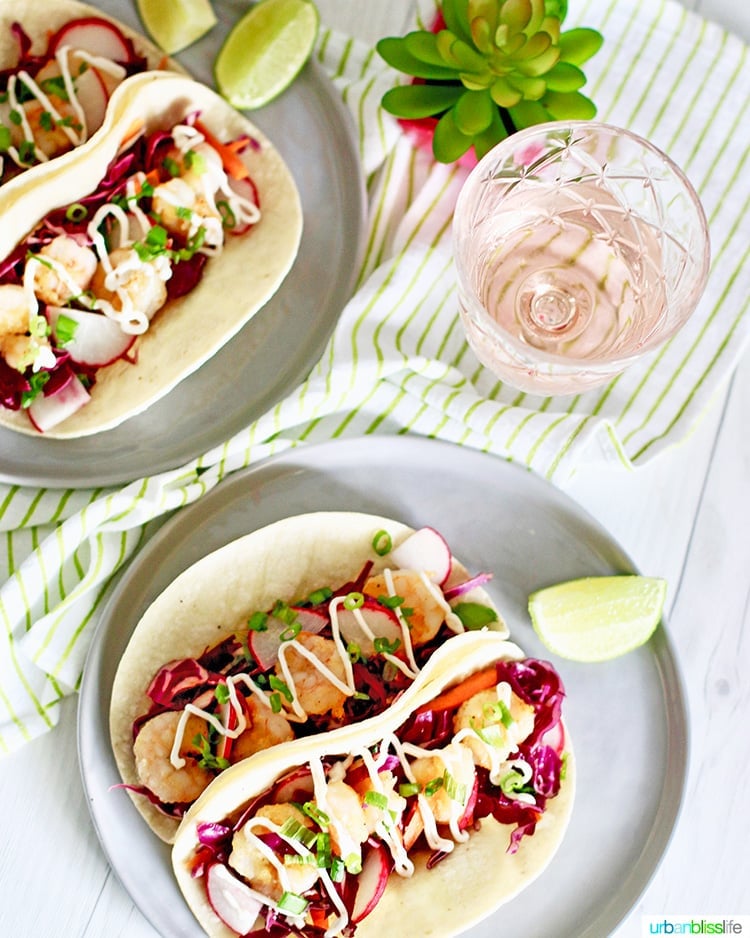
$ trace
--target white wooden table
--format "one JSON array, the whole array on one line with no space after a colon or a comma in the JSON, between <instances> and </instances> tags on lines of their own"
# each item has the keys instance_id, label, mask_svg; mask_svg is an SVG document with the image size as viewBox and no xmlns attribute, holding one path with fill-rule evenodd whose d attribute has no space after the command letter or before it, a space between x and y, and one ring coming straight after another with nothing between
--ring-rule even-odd
<instances>
[{"instance_id":1,"label":"white wooden table","mask_svg":"<svg viewBox=\"0 0 750 938\"><path fill-rule=\"evenodd\" d=\"M688 693L691 721L691 763L685 804L668 852L641 901L618 930L618 938L641 935L643 915L733 916L750 913L750 783L750 681L748 677L750 612L750 359L746 358L691 439L637 472L589 470L578 477L571 493L618 539L640 569L669 580L672 635ZM79 776L76 748L76 700L66 700L57 729L0 762L0 937L5 938L155 938L156 932L138 911L109 868L91 825ZM369 41L401 30L409 16L410 0L317 0L324 21ZM686 0L686 5L750 40L750 6L733 0Z\"/></svg>"}]
</instances>

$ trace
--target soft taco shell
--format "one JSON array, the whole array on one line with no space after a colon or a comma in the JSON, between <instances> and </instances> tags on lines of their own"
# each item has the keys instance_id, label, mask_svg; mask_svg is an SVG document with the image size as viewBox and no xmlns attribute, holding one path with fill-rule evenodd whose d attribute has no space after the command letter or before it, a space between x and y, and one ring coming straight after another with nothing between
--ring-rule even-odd
<instances>
[{"instance_id":1,"label":"soft taco shell","mask_svg":"<svg viewBox=\"0 0 750 938\"><path fill-rule=\"evenodd\" d=\"M90 403L44 435L49 438L79 437L108 429L146 409L209 359L244 326L277 290L296 258L302 227L302 210L296 185L280 154L264 134L211 89L188 78L165 72L152 72L130 78L113 93L105 131L74 151L76 158L62 171L36 176L36 185L19 199L0 192L0 212L3 217L0 248L1 259L51 210L73 203L95 190L121 145L142 121L147 131L175 124L196 110L205 126L221 141L247 134L256 142L241 154L258 192L262 219L245 235L228 236L222 253L207 262L202 280L187 296L168 301L136 344L137 364L121 360L98 371ZM1 410L0 423L22 433L37 434L25 414Z\"/></svg>"},{"instance_id":2,"label":"soft taco shell","mask_svg":"<svg viewBox=\"0 0 750 938\"><path fill-rule=\"evenodd\" d=\"M558 796L547 801L544 816L532 835L523 838L515 855L507 852L511 827L500 824L490 817L482 820L481 828L432 869L426 870L425 859L417 863L413 878L391 875L385 892L375 909L357 925L356 938L423 936L431 938L447 938L467 930L524 890L544 871L562 842L573 808L575 785L574 755L566 733L566 772ZM398 728L415 709L435 698L446 688L497 660L526 657L520 648L492 631L460 635L450 640L450 665L425 668L409 698L403 699L378 719L312 738L297 740L256 755L232 767L213 782L185 816L174 841L171 860L178 884L194 915L210 938L237 938L212 910L200 881L189 875L189 859L197 843L197 825L234 816L285 773L315 756L345 756L357 748L377 743L385 734Z\"/></svg>"},{"instance_id":3,"label":"soft taco shell","mask_svg":"<svg viewBox=\"0 0 750 938\"><path fill-rule=\"evenodd\" d=\"M196 656L239 625L254 611L270 608L277 599L293 600L325 585L340 586L356 576L367 561L372 561L374 573L382 569L388 560L376 554L371 543L376 533L384 529L390 534L394 548L412 532L412 528L391 519L355 512L315 512L281 520L238 539L199 560L180 575L151 604L138 623L122 657L114 679L110 709L110 734L117 765L124 783L138 785L132 746L133 721L148 710L151 702L145 692L154 673L165 664L176 659ZM179 823L163 814L144 797L133 794L133 802L154 831L167 842L173 839ZM452 655L444 645L430 660L422 673L436 674L452 665ZM465 568L455 559L453 577L461 581L467 574ZM474 598L493 604L483 590L476 590ZM501 617L495 625L503 638L508 632Z\"/></svg>"}]
</instances>

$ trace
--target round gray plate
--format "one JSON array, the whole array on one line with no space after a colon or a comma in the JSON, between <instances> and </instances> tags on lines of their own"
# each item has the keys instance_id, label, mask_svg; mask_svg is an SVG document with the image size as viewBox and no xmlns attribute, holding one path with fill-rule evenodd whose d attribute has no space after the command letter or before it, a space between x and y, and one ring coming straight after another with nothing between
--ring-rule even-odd
<instances>
[{"instance_id":1,"label":"round gray plate","mask_svg":"<svg viewBox=\"0 0 750 938\"><path fill-rule=\"evenodd\" d=\"M277 294L219 353L148 410L109 431L80 439L58 440L20 434L0 427L0 481L56 487L90 487L116 484L174 468L224 442L252 422L294 389L316 363L354 286L365 219L364 186L351 117L339 95L319 65L312 59L292 87L267 107L247 115L271 138L290 168L300 192L304 216L304 232L296 262ZM228 26L244 8L230 2L213 4L221 23L205 38L177 58L198 79L212 85L210 65ZM141 28L132 6L108 0L97 5L135 28Z\"/></svg>"},{"instance_id":2,"label":"round gray plate","mask_svg":"<svg viewBox=\"0 0 750 938\"><path fill-rule=\"evenodd\" d=\"M153 836L124 792L110 789L119 779L109 743L108 710L115 669L136 622L153 599L187 566L228 541L283 517L314 510L352 510L380 513L416 527L427 524L437 527L470 570L492 572L490 590L509 623L512 637L531 655L549 657L536 638L525 611L528 594L537 588L580 576L635 572L632 563L610 536L574 502L529 472L490 455L417 437L372 437L299 448L232 476L198 502L180 512L154 535L127 570L106 606L85 669L79 708L79 750L82 776L94 824L111 865L136 904L165 938L191 938L202 933L184 904L172 876L168 848ZM636 903L663 855L681 804L687 762L687 720L681 682L663 626L646 646L610 663L586 666L553 659L567 688L566 715L576 753L578 786L574 811L564 843L545 873L522 894L471 931L472 938L517 934L532 938L602 938L611 932Z\"/></svg>"}]
</instances>

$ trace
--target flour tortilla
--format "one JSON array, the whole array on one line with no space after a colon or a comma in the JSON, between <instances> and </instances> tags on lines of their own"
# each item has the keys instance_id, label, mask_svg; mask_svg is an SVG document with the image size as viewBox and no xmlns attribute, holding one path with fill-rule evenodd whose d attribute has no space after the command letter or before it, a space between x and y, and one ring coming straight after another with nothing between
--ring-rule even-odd
<instances>
[{"instance_id":1,"label":"flour tortilla","mask_svg":"<svg viewBox=\"0 0 750 938\"><path fill-rule=\"evenodd\" d=\"M566 733L566 772L558 796L547 801L544 816L532 835L523 837L515 855L507 852L512 825L502 825L490 818L482 820L481 828L432 869L428 871L422 858L413 877L404 879L392 873L383 896L373 912L357 926L356 938L406 938L413 935L447 938L469 929L529 886L548 866L564 837L574 803L575 767L570 741ZM414 710L438 696L445 689L494 662L525 657L520 648L492 631L459 635L449 641L452 663L432 670L425 668L408 699L402 699L380 718L310 739L300 739L251 757L216 778L182 820L172 851L172 864L181 892L205 932L212 938L236 938L210 907L201 881L190 876L189 861L197 842L197 825L238 816L242 809L291 769L305 764L312 756L345 756L360 747L376 744L387 732L396 730Z\"/></svg>"},{"instance_id":2,"label":"flour tortilla","mask_svg":"<svg viewBox=\"0 0 750 938\"><path fill-rule=\"evenodd\" d=\"M235 628L244 626L251 612L270 609L278 598L290 602L326 585L336 588L355 578L369 560L377 573L388 563L372 549L373 537L383 529L390 534L394 548L413 530L400 522L374 515L351 512L316 512L283 519L238 539L193 564L153 601L138 623L122 657L114 679L110 709L110 735L117 764L124 783L138 785L132 746L132 729L135 719L149 710L152 701L144 694L154 674L164 665L173 660L197 656ZM171 843L179 823L163 814L144 797L133 793L132 800L156 834ZM431 674L451 665L451 657L441 649L428 662ZM494 606L483 589L474 589L466 598ZM456 560L451 580L460 581L467 576L465 568ZM498 612L497 635L507 637L507 629Z\"/></svg>"},{"instance_id":3,"label":"flour tortilla","mask_svg":"<svg viewBox=\"0 0 750 938\"><path fill-rule=\"evenodd\" d=\"M123 142L141 120L147 130L171 127L196 110L206 128L222 141L248 134L255 143L241 154L259 194L261 219L246 235L228 235L222 253L207 262L201 282L186 296L167 302L135 344L136 364L121 360L98 371L90 403L43 435L48 438L71 438L101 432L146 409L204 363L229 341L276 292L296 258L302 229L302 211L296 184L281 156L266 136L211 89L193 80L164 71L146 73L127 79L113 94L104 128L78 149L65 169L37 175L35 184L25 189L22 196L1 190L0 259L4 257L50 210L71 204L94 191ZM20 432L37 433L24 414L0 409L0 424Z\"/></svg>"}]
</instances>

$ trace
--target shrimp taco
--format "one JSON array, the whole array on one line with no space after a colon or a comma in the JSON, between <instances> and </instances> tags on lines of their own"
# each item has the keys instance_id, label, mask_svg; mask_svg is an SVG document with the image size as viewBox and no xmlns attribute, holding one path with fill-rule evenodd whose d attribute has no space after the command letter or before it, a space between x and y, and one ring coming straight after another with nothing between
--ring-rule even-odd
<instances>
[{"instance_id":1,"label":"shrimp taco","mask_svg":"<svg viewBox=\"0 0 750 938\"><path fill-rule=\"evenodd\" d=\"M0 5L0 185L16 180L30 168L53 164L62 155L85 143L102 126L112 92L129 76L166 65L164 54L142 36L91 6L69 0L56 0L55 4L18 0L1 0Z\"/></svg>"},{"instance_id":2,"label":"shrimp taco","mask_svg":"<svg viewBox=\"0 0 750 938\"><path fill-rule=\"evenodd\" d=\"M505 638L507 629L485 588L488 574L471 575L453 555L442 536L430 527L415 531L396 521L367 514L344 512L319 512L288 518L253 532L208 555L186 570L152 603L138 623L117 669L111 698L110 727L115 757L124 784L145 820L159 836L170 842L184 813L210 783L231 765L278 744L355 724L383 713L398 699L407 698L428 660L434 670L451 664L451 637L467 631L488 628Z\"/></svg>"},{"instance_id":3,"label":"shrimp taco","mask_svg":"<svg viewBox=\"0 0 750 938\"><path fill-rule=\"evenodd\" d=\"M279 287L296 257L303 221L295 182L278 151L260 131L210 89L186 77L152 71L129 78L111 96L105 128L77 150L66 170L42 172L22 198L0 189L0 211L4 219L0 243L0 423L17 431L57 437L76 437L103 431L144 410L207 360L259 310Z\"/></svg>"},{"instance_id":4,"label":"shrimp taco","mask_svg":"<svg viewBox=\"0 0 750 938\"><path fill-rule=\"evenodd\" d=\"M223 938L239 935L356 936L456 935L484 918L529 885L545 868L562 840L573 805L574 771L572 751L561 719L562 683L550 663L524 657L521 649L489 631L454 637L451 667L433 670L428 663L413 694L377 720L310 740L301 740L252 757L218 777L187 813L176 836L171 859L177 880L190 908L208 935Z\"/></svg>"}]
</instances>

